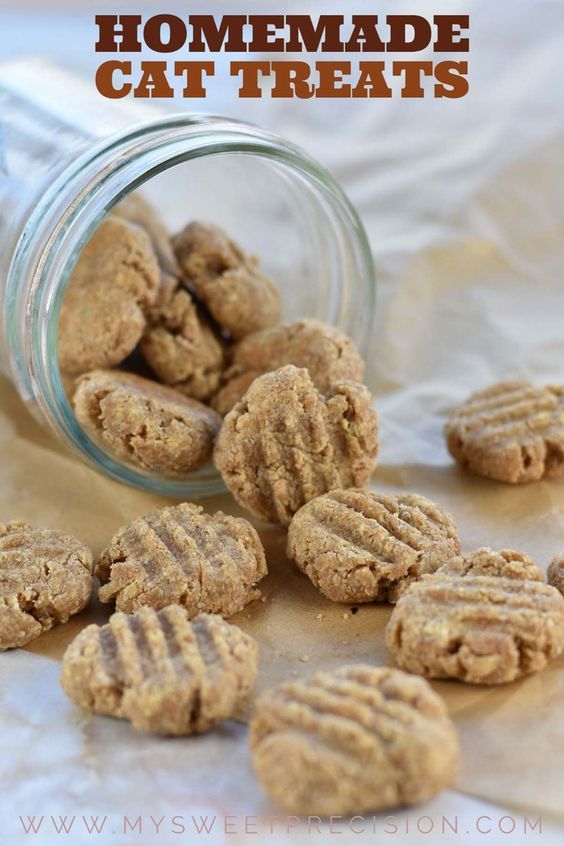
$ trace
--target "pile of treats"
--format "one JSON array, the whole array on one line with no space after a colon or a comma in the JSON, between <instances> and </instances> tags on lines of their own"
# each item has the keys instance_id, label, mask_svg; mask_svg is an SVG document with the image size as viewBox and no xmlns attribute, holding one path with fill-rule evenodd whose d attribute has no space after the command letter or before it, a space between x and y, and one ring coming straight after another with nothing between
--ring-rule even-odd
<instances>
[{"instance_id":1,"label":"pile of treats","mask_svg":"<svg viewBox=\"0 0 564 846\"><path fill-rule=\"evenodd\" d=\"M209 462L224 416L235 407L239 415L249 412L257 429L276 404L272 394L282 390L299 392L298 401L314 403L319 427L343 429L346 415L361 428L372 425L370 392L360 384L365 366L352 341L337 329L315 320L301 320L292 324L281 324L281 297L273 281L260 271L257 258L249 256L218 227L194 221L170 238L153 209L138 195L129 195L103 220L78 260L63 301L59 323L58 357L63 383L80 424L93 440L120 460L149 471L182 478ZM241 405L242 397L255 381L250 408ZM231 465L233 459L224 451L218 462ZM336 445L338 464L347 443ZM260 380L260 376L280 370L273 385L273 376ZM300 420L287 420L287 425L300 425ZM327 464L333 462L333 454L326 454ZM360 484L369 477L361 473Z\"/></svg>"},{"instance_id":2,"label":"pile of treats","mask_svg":"<svg viewBox=\"0 0 564 846\"><path fill-rule=\"evenodd\" d=\"M107 624L86 626L69 646L63 659L62 688L86 710L128 720L139 730L168 735L189 735L209 730L225 719L245 719L250 704L249 741L255 772L268 795L288 812L299 814L353 814L424 802L453 781L459 760L458 738L445 706L426 679L451 679L482 686L509 683L542 669L564 651L564 554L551 561L547 576L522 552L484 548L463 553L455 521L442 507L415 493L382 494L367 487L378 451L378 426L369 391L361 384L362 362L351 342L332 328L307 320L291 326L275 325L279 311L277 292L252 261L216 230L193 223L171 243L139 204L111 216L94 236L73 277L73 305L61 316L61 366L76 379L74 402L78 418L145 466L168 469L183 455L186 469L194 453L181 447L189 428L203 451L208 423L215 463L236 499L255 517L287 529L287 556L329 601L341 603L388 603L392 611L385 631L391 666L350 665L284 683L253 698L259 645L229 619L258 598L268 566L259 534L249 521L183 502L137 518L119 529L96 559L81 542L58 531L14 522L0 528L0 649L19 647L87 606L97 578L99 600L116 608ZM528 482L564 472L564 388L508 383L477 393L449 416L445 431L448 447L460 465L509 484ZM115 369L136 346L164 385ZM79 334L80 313L88 314L85 291L99 285L100 322L89 316L101 336ZM124 284L105 287L106 267Z\"/></svg>"}]
</instances>

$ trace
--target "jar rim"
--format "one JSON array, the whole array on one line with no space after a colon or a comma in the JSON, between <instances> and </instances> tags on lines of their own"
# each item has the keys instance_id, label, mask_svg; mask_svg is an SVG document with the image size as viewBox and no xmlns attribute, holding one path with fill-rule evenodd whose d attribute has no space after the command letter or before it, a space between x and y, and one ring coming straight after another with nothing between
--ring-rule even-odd
<instances>
[{"instance_id":1,"label":"jar rim","mask_svg":"<svg viewBox=\"0 0 564 846\"><path fill-rule=\"evenodd\" d=\"M127 465L103 450L85 432L76 419L64 390L57 359L57 344L59 315L67 283L77 260L93 232L109 211L126 196L157 174L178 164L204 156L224 154L254 155L271 160L297 173L333 203L355 249L364 284L365 318L360 346L367 346L375 300L374 269L367 237L357 212L329 172L298 147L251 124L211 115L173 114L135 125L98 143L71 163L54 181L38 202L26 225L15 250L6 289L6 336L14 370L24 396L36 396L42 416L70 447L91 465L119 481L163 495L177 498L209 496L226 490L223 481L211 465L178 479ZM11 315L24 309L26 324L35 330L18 334L18 322Z\"/></svg>"}]
</instances>

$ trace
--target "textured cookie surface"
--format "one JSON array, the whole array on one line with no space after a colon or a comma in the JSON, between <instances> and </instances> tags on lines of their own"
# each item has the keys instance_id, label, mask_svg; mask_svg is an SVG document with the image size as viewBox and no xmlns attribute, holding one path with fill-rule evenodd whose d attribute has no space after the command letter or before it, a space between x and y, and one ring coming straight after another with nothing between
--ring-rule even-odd
<instances>
[{"instance_id":1,"label":"textured cookie surface","mask_svg":"<svg viewBox=\"0 0 564 846\"><path fill-rule=\"evenodd\" d=\"M455 557L445 563L436 571L437 575L458 577L473 576L488 576L508 578L525 579L540 582L544 582L544 575L541 569L526 555L517 551L504 549L497 552L487 547L482 547L468 554Z\"/></svg>"},{"instance_id":2,"label":"textured cookie surface","mask_svg":"<svg viewBox=\"0 0 564 846\"><path fill-rule=\"evenodd\" d=\"M249 257L217 227L199 222L192 222L172 239L176 257L190 285L216 321L235 339L239 339L252 332L274 325L280 318L280 296L274 283L258 269L256 258Z\"/></svg>"},{"instance_id":3,"label":"textured cookie surface","mask_svg":"<svg viewBox=\"0 0 564 846\"><path fill-rule=\"evenodd\" d=\"M336 383L329 394L323 396L314 386L307 370L288 365L254 380L242 399L224 419L214 450L214 463L237 500L261 519L287 526L294 513L306 502L334 488L358 486L366 483L375 465L378 447L378 424L376 412L371 407L372 398L368 389L356 382Z\"/></svg>"},{"instance_id":4,"label":"textured cookie surface","mask_svg":"<svg viewBox=\"0 0 564 846\"><path fill-rule=\"evenodd\" d=\"M345 602L395 601L410 582L434 570L461 550L453 519L439 507L423 497L408 493L396 495L378 493L364 488L332 491L307 503L293 517L288 533L287 555L330 600Z\"/></svg>"},{"instance_id":5,"label":"textured cookie surface","mask_svg":"<svg viewBox=\"0 0 564 846\"><path fill-rule=\"evenodd\" d=\"M543 669L549 660L558 656L564 648L564 599L555 588L519 575L474 575L471 568L461 575L435 573L410 586L395 608L386 630L386 641L399 666L404 670L435 678L453 678L480 684L501 684Z\"/></svg>"},{"instance_id":6,"label":"textured cookie surface","mask_svg":"<svg viewBox=\"0 0 564 846\"><path fill-rule=\"evenodd\" d=\"M221 424L221 418L214 410L159 383L126 372L107 370L98 370L84 375L77 383L73 401L76 417L88 434L121 459L148 469L161 471L171 475L180 475L196 470L205 464L211 456L215 437Z\"/></svg>"},{"instance_id":7,"label":"textured cookie surface","mask_svg":"<svg viewBox=\"0 0 564 846\"><path fill-rule=\"evenodd\" d=\"M481 475L509 483L522 483L564 474L564 386L535 387L523 381L499 384L474 394L450 415L445 427L445 434L449 451L458 462Z\"/></svg>"},{"instance_id":8,"label":"textured cookie surface","mask_svg":"<svg viewBox=\"0 0 564 846\"><path fill-rule=\"evenodd\" d=\"M0 525L0 650L22 646L58 623L63 623L86 606L92 593L92 553L88 548L72 536L53 529L35 528L23 522L14 521L5 525Z\"/></svg>"},{"instance_id":9,"label":"textured cookie surface","mask_svg":"<svg viewBox=\"0 0 564 846\"><path fill-rule=\"evenodd\" d=\"M547 572L547 583L558 589L560 593L564 595L564 555L561 555L554 558L549 565Z\"/></svg>"},{"instance_id":10,"label":"textured cookie surface","mask_svg":"<svg viewBox=\"0 0 564 846\"><path fill-rule=\"evenodd\" d=\"M206 319L201 313L189 292L180 287L161 308L159 314L154 316L141 341L140 348L144 358L161 381L189 396L201 400L209 398L217 389L224 362L223 344Z\"/></svg>"},{"instance_id":11,"label":"textured cookie surface","mask_svg":"<svg viewBox=\"0 0 564 846\"><path fill-rule=\"evenodd\" d=\"M58 356L61 369L67 373L78 374L96 368L116 366L130 354L141 337L145 324L145 310L153 304L158 294L161 276L157 260L149 238L145 231L119 218L110 216L102 222L83 251L75 267L65 294L59 319Z\"/></svg>"},{"instance_id":12,"label":"textured cookie surface","mask_svg":"<svg viewBox=\"0 0 564 846\"><path fill-rule=\"evenodd\" d=\"M96 572L102 583L99 595L103 602L115 601L118 610L130 612L145 604L157 608L176 603L183 605L191 616L204 612L218 613L227 618L261 595L254 585L266 574L265 554L256 531L246 520L217 512L210 516L199 506L187 502L176 506L163 508L143 517L138 517L118 531L97 561Z\"/></svg>"},{"instance_id":13,"label":"textured cookie surface","mask_svg":"<svg viewBox=\"0 0 564 846\"><path fill-rule=\"evenodd\" d=\"M313 383L323 393L328 392L333 384L345 380L361 381L364 373L364 363L352 341L336 328L316 320L305 319L292 324L276 326L247 336L233 348L231 365L225 374L224 383L213 400L213 405L221 414L226 414L247 389L253 379L260 374L277 369L287 364L307 368Z\"/></svg>"},{"instance_id":14,"label":"textured cookie surface","mask_svg":"<svg viewBox=\"0 0 564 846\"><path fill-rule=\"evenodd\" d=\"M78 704L92 712L127 719L139 730L172 735L185 735L203 732L224 719L241 716L255 681L258 649L255 640L216 615L201 614L190 622L184 608L174 605L158 611L145 606L132 616L116 612L105 626L92 625L84 629L70 645L64 655L61 682L67 694Z\"/></svg>"},{"instance_id":15,"label":"textured cookie surface","mask_svg":"<svg viewBox=\"0 0 564 846\"><path fill-rule=\"evenodd\" d=\"M255 770L264 789L275 802L290 813L328 815L361 813L423 802L447 786L453 778L458 763L458 740L444 704L424 680L393 669L359 665L344 667L332 672L320 672L307 680L293 681L259 695L250 725L250 742Z\"/></svg>"}]
</instances>

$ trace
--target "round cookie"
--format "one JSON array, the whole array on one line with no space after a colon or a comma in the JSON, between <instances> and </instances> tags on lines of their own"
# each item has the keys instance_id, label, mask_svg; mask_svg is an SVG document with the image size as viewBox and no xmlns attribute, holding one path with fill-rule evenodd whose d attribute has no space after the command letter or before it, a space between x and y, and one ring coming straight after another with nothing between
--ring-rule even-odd
<instances>
[{"instance_id":1,"label":"round cookie","mask_svg":"<svg viewBox=\"0 0 564 846\"><path fill-rule=\"evenodd\" d=\"M244 710L255 681L258 650L257 644L249 635L215 615L200 614L190 622L184 608L174 604L159 611L146 607L131 615L116 612L104 626L90 625L70 644L63 658L61 685L72 700L89 711L129 720L137 730L172 735L189 735L203 732L225 719L239 717Z\"/></svg>"},{"instance_id":2,"label":"round cookie","mask_svg":"<svg viewBox=\"0 0 564 846\"><path fill-rule=\"evenodd\" d=\"M156 257L149 238L145 231L119 218L110 216L102 222L84 249L74 269L62 303L58 329L58 359L61 370L68 374L79 374L96 368L116 366L131 353L141 337L145 326L145 311L156 301L161 277Z\"/></svg>"},{"instance_id":3,"label":"round cookie","mask_svg":"<svg viewBox=\"0 0 564 846\"><path fill-rule=\"evenodd\" d=\"M217 323L235 339L239 339L252 332L274 325L280 318L281 307L279 292L272 281L258 270L257 259L248 256L217 227L199 222L192 222L173 238L172 242L176 257L189 283L198 297L204 304Z\"/></svg>"},{"instance_id":4,"label":"round cookie","mask_svg":"<svg viewBox=\"0 0 564 846\"><path fill-rule=\"evenodd\" d=\"M287 554L328 599L339 602L395 601L409 583L434 570L460 551L460 542L452 518L438 506L423 497L408 493L395 495L363 489L333 490L305 504L293 517L288 531Z\"/></svg>"},{"instance_id":5,"label":"round cookie","mask_svg":"<svg viewBox=\"0 0 564 846\"><path fill-rule=\"evenodd\" d=\"M214 410L168 387L136 375L116 370L97 370L82 376L77 382L73 403L77 419L91 437L113 452L117 457L145 468L173 475L183 475L200 468L210 459L215 438L221 424L221 418Z\"/></svg>"},{"instance_id":6,"label":"round cookie","mask_svg":"<svg viewBox=\"0 0 564 846\"><path fill-rule=\"evenodd\" d=\"M556 588L560 593L564 595L564 555L562 555L554 558L549 565L547 572L547 582Z\"/></svg>"},{"instance_id":7,"label":"round cookie","mask_svg":"<svg viewBox=\"0 0 564 846\"><path fill-rule=\"evenodd\" d=\"M270 797L288 813L321 816L359 814L366 811L377 811L426 801L451 783L457 768L459 752L457 736L444 704L424 680L390 668L357 665L343 667L331 672L319 672L309 679L289 682L260 695L248 730L254 768L263 787Z\"/></svg>"},{"instance_id":8,"label":"round cookie","mask_svg":"<svg viewBox=\"0 0 564 846\"><path fill-rule=\"evenodd\" d=\"M214 398L212 404L221 414L226 414L247 389L254 378L262 373L275 370L287 364L306 368L315 386L323 393L330 391L332 385L343 380L361 381L364 373L364 363L353 342L337 328L312 319L304 319L292 324L278 326L251 334L235 345L231 354L231 365L224 375L224 384Z\"/></svg>"},{"instance_id":9,"label":"round cookie","mask_svg":"<svg viewBox=\"0 0 564 846\"><path fill-rule=\"evenodd\" d=\"M267 574L264 550L255 529L245 519L232 517L219 512L209 516L198 504L182 503L176 506L167 507L137 518L118 530L97 561L95 571L102 584L99 593L101 602L115 601L117 610L129 613L146 604L158 609L176 603L183 605L191 618L201 612L217 613L228 618L261 595L254 585Z\"/></svg>"},{"instance_id":10,"label":"round cookie","mask_svg":"<svg viewBox=\"0 0 564 846\"><path fill-rule=\"evenodd\" d=\"M370 393L366 387L355 382L336 383L325 397L315 388L307 370L288 365L255 379L244 396L224 419L214 450L214 463L237 501L263 520L287 526L295 512L306 502L332 489L366 484L375 465L378 448L378 421Z\"/></svg>"},{"instance_id":11,"label":"round cookie","mask_svg":"<svg viewBox=\"0 0 564 846\"><path fill-rule=\"evenodd\" d=\"M146 329L140 344L141 353L160 381L191 397L200 400L207 400L217 390L224 362L223 344L205 317L201 314L189 292L182 288L177 290L154 318L151 325Z\"/></svg>"},{"instance_id":12,"label":"round cookie","mask_svg":"<svg viewBox=\"0 0 564 846\"><path fill-rule=\"evenodd\" d=\"M91 550L72 536L56 530L44 528L35 528L23 522L14 521L4 525L0 523L0 650L23 646L58 623L63 623L86 606L91 596L93 584L92 573L93 560Z\"/></svg>"},{"instance_id":13,"label":"round cookie","mask_svg":"<svg viewBox=\"0 0 564 846\"><path fill-rule=\"evenodd\" d=\"M507 483L523 483L564 474L564 386L535 387L526 381L501 383L471 395L468 400L452 412L445 426L445 435L449 452L463 466L478 474Z\"/></svg>"},{"instance_id":14,"label":"round cookie","mask_svg":"<svg viewBox=\"0 0 564 846\"><path fill-rule=\"evenodd\" d=\"M525 570L513 561L508 570L508 556L506 551L498 556L490 550L480 550L453 564L411 585L400 599L392 614L386 630L387 644L398 665L404 670L435 678L452 678L478 684L499 684L513 681L523 676L543 669L549 660L558 656L564 648L564 599L556 589L541 582L533 569L534 580L524 575L531 570L531 563L526 563ZM484 559L489 552L490 562L484 565Z\"/></svg>"}]
</instances>

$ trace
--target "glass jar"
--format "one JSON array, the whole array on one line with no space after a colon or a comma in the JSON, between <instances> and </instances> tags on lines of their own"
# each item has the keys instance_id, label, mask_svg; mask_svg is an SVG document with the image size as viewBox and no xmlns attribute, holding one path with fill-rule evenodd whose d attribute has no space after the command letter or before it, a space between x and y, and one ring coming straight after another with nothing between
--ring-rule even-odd
<instances>
[{"instance_id":1,"label":"glass jar","mask_svg":"<svg viewBox=\"0 0 564 846\"><path fill-rule=\"evenodd\" d=\"M105 101L87 84L39 59L0 64L0 302L2 309L0 361L32 413L94 467L123 482L173 497L196 498L223 490L223 483L211 465L183 479L173 479L122 463L88 437L77 422L64 390L57 359L57 328L62 299L75 262L101 219L127 194L143 185L145 194L171 228L180 228L190 219L207 219L221 226L249 252L258 254L264 271L273 277L281 290L285 322L311 316L335 325L352 337L362 353L366 351L373 318L375 289L371 255L363 227L353 207L329 174L297 147L252 125L201 114L163 114L139 103Z\"/></svg>"}]
</instances>

